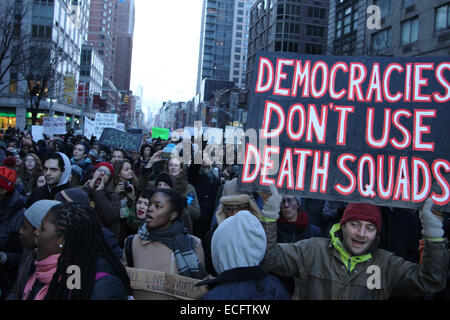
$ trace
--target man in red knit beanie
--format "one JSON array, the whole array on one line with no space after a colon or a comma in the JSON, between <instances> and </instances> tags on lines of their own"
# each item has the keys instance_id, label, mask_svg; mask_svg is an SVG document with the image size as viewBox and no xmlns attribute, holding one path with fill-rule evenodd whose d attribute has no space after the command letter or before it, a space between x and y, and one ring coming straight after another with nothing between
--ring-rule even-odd
<instances>
[{"instance_id":1,"label":"man in red knit beanie","mask_svg":"<svg viewBox=\"0 0 450 320\"><path fill-rule=\"evenodd\" d=\"M348 252L356 256L367 253L370 249L375 240L377 235L381 229L381 211L379 207L374 205L358 203L349 203L346 207L340 222L343 235L343 245Z\"/></svg>"},{"instance_id":2,"label":"man in red knit beanie","mask_svg":"<svg viewBox=\"0 0 450 320\"><path fill-rule=\"evenodd\" d=\"M261 265L265 271L281 276L298 278L296 299L305 300L318 299L345 300L354 299L375 300L388 299L392 297L421 297L440 291L445 288L449 257L444 235L443 222L432 212L433 198L427 199L418 210L425 244L422 265L415 264L378 247L377 235L381 229L381 215L380 208L371 204L351 203L347 205L341 220L332 227L329 234L330 238L315 237L291 243L276 243L277 221L279 217L280 205L283 199L274 185L270 185L271 196L264 201L261 221L266 232L267 246L265 257Z\"/></svg>"}]
</instances>

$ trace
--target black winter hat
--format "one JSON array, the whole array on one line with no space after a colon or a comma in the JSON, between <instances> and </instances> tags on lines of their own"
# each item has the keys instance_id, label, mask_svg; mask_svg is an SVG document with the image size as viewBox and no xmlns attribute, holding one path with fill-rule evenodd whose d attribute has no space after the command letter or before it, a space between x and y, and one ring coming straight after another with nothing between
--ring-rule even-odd
<instances>
[{"instance_id":1,"label":"black winter hat","mask_svg":"<svg viewBox=\"0 0 450 320\"><path fill-rule=\"evenodd\" d=\"M174 182L172 177L166 172L161 172L157 177L155 183L157 185L159 181L160 181L167 183L172 189L174 186Z\"/></svg>"}]
</instances>

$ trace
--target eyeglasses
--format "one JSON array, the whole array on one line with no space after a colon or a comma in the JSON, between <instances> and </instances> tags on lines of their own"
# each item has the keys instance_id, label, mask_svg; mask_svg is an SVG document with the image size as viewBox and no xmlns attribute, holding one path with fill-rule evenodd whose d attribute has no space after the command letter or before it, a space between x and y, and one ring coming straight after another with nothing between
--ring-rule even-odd
<instances>
[{"instance_id":1,"label":"eyeglasses","mask_svg":"<svg viewBox=\"0 0 450 320\"><path fill-rule=\"evenodd\" d=\"M230 213L237 212L243 210L248 210L250 208L249 204L245 204L247 205L237 206L235 206L223 205L223 209L224 213L228 214Z\"/></svg>"},{"instance_id":2,"label":"eyeglasses","mask_svg":"<svg viewBox=\"0 0 450 320\"><path fill-rule=\"evenodd\" d=\"M105 175L110 176L111 174L108 170L104 169L100 169L102 168L98 169L97 170L97 171L104 174Z\"/></svg>"}]
</instances>

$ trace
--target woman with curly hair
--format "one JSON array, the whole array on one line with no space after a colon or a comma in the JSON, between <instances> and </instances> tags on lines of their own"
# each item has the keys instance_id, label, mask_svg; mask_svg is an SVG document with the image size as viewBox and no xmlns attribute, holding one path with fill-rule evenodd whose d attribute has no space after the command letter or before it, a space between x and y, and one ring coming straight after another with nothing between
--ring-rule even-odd
<instances>
[{"instance_id":1,"label":"woman with curly hair","mask_svg":"<svg viewBox=\"0 0 450 320\"><path fill-rule=\"evenodd\" d=\"M126 159L124 160L118 160L114 162L114 173L113 178L108 187L109 190L119 195L120 199L120 218L113 227L113 232L117 235L120 246L123 246L124 239L129 235L134 233L135 231L131 230L127 222L130 216L135 216L136 214L135 210L136 204L136 192L137 178L132 168L132 163Z\"/></svg>"},{"instance_id":2,"label":"woman with curly hair","mask_svg":"<svg viewBox=\"0 0 450 320\"><path fill-rule=\"evenodd\" d=\"M27 197L30 195L34 185L39 176L43 175L43 170L42 163L40 159L36 154L32 153L27 153L23 158L23 163L19 166L18 171L18 176L20 180L23 184L24 192Z\"/></svg>"}]
</instances>

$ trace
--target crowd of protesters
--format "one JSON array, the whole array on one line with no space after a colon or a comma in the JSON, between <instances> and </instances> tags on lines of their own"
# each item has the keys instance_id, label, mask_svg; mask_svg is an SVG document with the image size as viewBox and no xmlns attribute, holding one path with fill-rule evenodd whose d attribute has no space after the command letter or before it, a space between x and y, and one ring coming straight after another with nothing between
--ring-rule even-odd
<instances>
[{"instance_id":1,"label":"crowd of protesters","mask_svg":"<svg viewBox=\"0 0 450 320\"><path fill-rule=\"evenodd\" d=\"M450 274L447 238L449 231L449 213L433 214L429 200L418 210L376 206L367 204L336 202L283 195L272 185L270 193L241 191L238 186L239 165L215 163L212 157L202 154L200 163L182 161L182 154L171 153L168 158L166 147L182 142L153 139L144 134L140 150L128 150L101 145L95 138L89 139L72 131L63 136L47 137L36 142L29 132L10 128L0 132L0 299L38 300L63 299L139 299L142 292L132 290L126 267L160 271L201 280L197 286L207 286L208 290L203 299L405 299L431 300L450 299ZM78 266L81 273L80 287L69 287L67 283L70 266ZM370 266L379 266L380 277L370 288L367 271ZM206 142L199 146L192 141L191 160L205 149ZM153 299L164 298L162 294L155 293Z\"/></svg>"}]
</instances>

